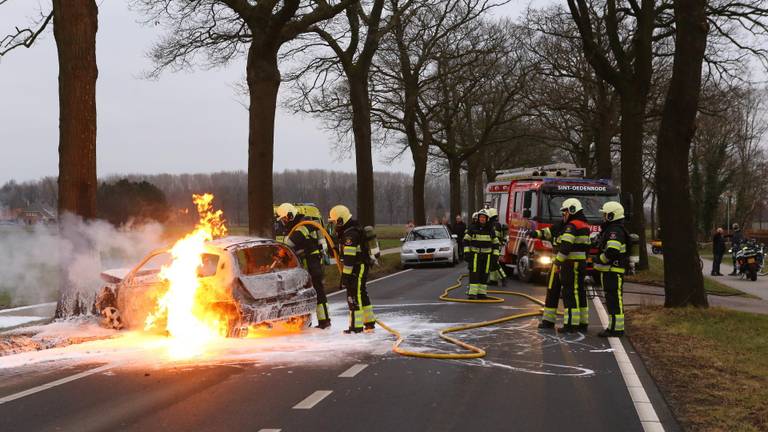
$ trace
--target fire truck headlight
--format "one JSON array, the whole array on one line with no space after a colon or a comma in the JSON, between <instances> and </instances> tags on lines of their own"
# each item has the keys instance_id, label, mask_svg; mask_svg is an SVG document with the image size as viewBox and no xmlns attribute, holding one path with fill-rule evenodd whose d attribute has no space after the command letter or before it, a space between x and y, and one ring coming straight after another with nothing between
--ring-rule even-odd
<instances>
[{"instance_id":1,"label":"fire truck headlight","mask_svg":"<svg viewBox=\"0 0 768 432\"><path fill-rule=\"evenodd\" d=\"M541 256L538 258L538 262L543 265L549 265L552 263L552 259L551 256L547 255L543 255L545 256Z\"/></svg>"}]
</instances>

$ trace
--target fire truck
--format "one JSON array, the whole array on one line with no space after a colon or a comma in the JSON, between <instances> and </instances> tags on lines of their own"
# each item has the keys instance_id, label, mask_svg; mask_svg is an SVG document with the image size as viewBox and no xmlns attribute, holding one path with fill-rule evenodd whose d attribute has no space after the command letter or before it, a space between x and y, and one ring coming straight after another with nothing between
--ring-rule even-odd
<instances>
[{"instance_id":1,"label":"fire truck","mask_svg":"<svg viewBox=\"0 0 768 432\"><path fill-rule=\"evenodd\" d=\"M494 182L488 184L485 191L486 205L498 209L499 221L508 225L508 239L501 261L505 266L513 268L520 280L528 282L540 275L549 271L553 258L552 245L549 241L527 237L527 232L551 226L562 218L560 210L562 202L568 198L578 198L582 204L586 218L592 226L593 233L599 232L599 226L602 221L602 216L599 211L606 201L622 201L618 187L614 186L610 180L585 178L586 170L571 164L554 164L532 168L521 168L498 171ZM628 210L632 207L625 205Z\"/></svg>"}]
</instances>

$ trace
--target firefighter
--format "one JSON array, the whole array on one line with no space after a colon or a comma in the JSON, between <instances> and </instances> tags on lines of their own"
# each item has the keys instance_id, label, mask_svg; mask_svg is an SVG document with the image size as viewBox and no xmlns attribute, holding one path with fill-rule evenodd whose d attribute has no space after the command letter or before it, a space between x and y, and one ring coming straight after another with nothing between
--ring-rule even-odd
<instances>
[{"instance_id":1,"label":"firefighter","mask_svg":"<svg viewBox=\"0 0 768 432\"><path fill-rule=\"evenodd\" d=\"M562 287L559 271L559 267L553 259L551 266L548 283L548 287L545 299L545 303L541 321L538 328L554 328L556 321L556 316L558 304L561 295ZM529 231L528 235L533 238L538 238L552 242L553 253L558 253L558 247L559 237L562 233L564 228L563 222L559 222L541 230Z\"/></svg>"},{"instance_id":2,"label":"firefighter","mask_svg":"<svg viewBox=\"0 0 768 432\"><path fill-rule=\"evenodd\" d=\"M489 214L490 218L490 222L493 228L495 234L499 241L500 249L504 247L507 235L507 228L498 221L498 211L494 208L490 208L486 210ZM498 283L503 286L506 285L506 278L507 276L501 263L497 262L496 265L497 270L493 271L489 276L489 280L495 284Z\"/></svg>"},{"instance_id":3,"label":"firefighter","mask_svg":"<svg viewBox=\"0 0 768 432\"><path fill-rule=\"evenodd\" d=\"M296 225L305 220L296 207L289 203L283 203L277 209L278 222L281 226L279 232L283 233L284 243L294 250L303 266L310 274L313 286L317 295L317 304L316 311L318 322L317 327L323 329L330 327L331 323L323 281L322 248L320 240L321 233L315 228L304 225L294 229ZM293 229L292 234L288 235Z\"/></svg>"},{"instance_id":4,"label":"firefighter","mask_svg":"<svg viewBox=\"0 0 768 432\"><path fill-rule=\"evenodd\" d=\"M499 241L493 226L490 222L490 217L487 209L482 209L477 214L477 223L473 223L467 230L464 239L464 258L468 264L470 275L468 299L473 300L487 300L487 285L490 273L498 269L499 249Z\"/></svg>"},{"instance_id":5,"label":"firefighter","mask_svg":"<svg viewBox=\"0 0 768 432\"><path fill-rule=\"evenodd\" d=\"M588 327L588 308L584 283L585 269L585 263L590 243L590 227L584 215L582 206L579 200L574 198L564 199L561 210L564 226L563 233L558 237L559 249L554 261L559 267L563 293L564 312L563 327L557 329L564 332L574 332L578 330L586 331Z\"/></svg>"},{"instance_id":6,"label":"firefighter","mask_svg":"<svg viewBox=\"0 0 768 432\"><path fill-rule=\"evenodd\" d=\"M601 210L604 222L601 227L602 228L599 246L600 254L595 263L595 269L600 272L602 288L605 294L606 304L609 316L609 326L597 335L601 337L623 337L624 331L623 284L623 277L629 265L629 260L627 244L629 240L627 231L624 226L624 208L620 203L612 201L604 204Z\"/></svg>"},{"instance_id":7,"label":"firefighter","mask_svg":"<svg viewBox=\"0 0 768 432\"><path fill-rule=\"evenodd\" d=\"M342 285L347 294L347 301L350 312L350 327L343 332L349 334L364 332L373 332L375 327L375 317L366 286L370 263L370 254L367 243L365 233L356 220L352 220L352 214L346 206L338 205L330 210L329 221L335 224L335 230L338 236L339 250L343 263L343 270L341 279Z\"/></svg>"}]
</instances>

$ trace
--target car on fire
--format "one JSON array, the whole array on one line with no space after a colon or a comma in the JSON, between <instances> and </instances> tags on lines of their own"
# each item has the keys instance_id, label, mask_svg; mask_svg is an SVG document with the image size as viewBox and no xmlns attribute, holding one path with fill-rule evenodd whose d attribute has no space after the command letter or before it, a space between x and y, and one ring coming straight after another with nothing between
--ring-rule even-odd
<instances>
[{"instance_id":1,"label":"car on fire","mask_svg":"<svg viewBox=\"0 0 768 432\"><path fill-rule=\"evenodd\" d=\"M401 263L403 267L406 267L419 264L433 264L442 263L452 266L458 263L458 256L457 236L450 233L450 232L444 225L428 225L415 227L408 233L406 237L400 239L402 243L401 250Z\"/></svg>"},{"instance_id":2,"label":"car on fire","mask_svg":"<svg viewBox=\"0 0 768 432\"><path fill-rule=\"evenodd\" d=\"M246 336L249 327L253 325L269 325L278 321L293 321L303 325L309 325L316 303L316 294L309 275L299 264L298 258L290 248L271 239L239 236L230 236L206 242L202 256L202 265L197 269L200 288L207 304L206 310L219 315L226 322L227 336ZM101 312L110 307L115 308L119 314L122 326L131 329L143 329L146 318L155 308L159 299L167 289L167 282L160 278L161 268L171 262L170 249L159 249L149 253L133 269L116 269L104 271L101 276L107 283L97 301L97 309ZM110 310L109 315L113 315L115 310Z\"/></svg>"}]
</instances>

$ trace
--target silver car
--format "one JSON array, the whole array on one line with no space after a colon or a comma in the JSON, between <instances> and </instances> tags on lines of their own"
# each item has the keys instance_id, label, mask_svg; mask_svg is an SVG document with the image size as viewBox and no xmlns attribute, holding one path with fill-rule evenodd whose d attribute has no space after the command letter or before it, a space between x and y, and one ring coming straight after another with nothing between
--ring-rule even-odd
<instances>
[{"instance_id":1,"label":"silver car","mask_svg":"<svg viewBox=\"0 0 768 432\"><path fill-rule=\"evenodd\" d=\"M425 226L419 226L412 229L405 238L399 240L404 243L401 248L401 264L405 267L420 264L443 263L452 266L458 263L459 254L456 235L451 234L449 230L443 225L429 225Z\"/></svg>"},{"instance_id":2,"label":"silver car","mask_svg":"<svg viewBox=\"0 0 768 432\"><path fill-rule=\"evenodd\" d=\"M299 265L299 261L291 249L271 239L232 236L206 242L198 275L202 288L208 291L209 310L219 313L226 321L229 336L246 336L250 325L261 324L269 325L275 321L292 321L299 320L302 325L310 324L311 313L316 309L316 295L309 274ZM96 309L101 312L108 307L116 309L122 319L121 326L131 329L142 328L147 315L154 310L159 297L167 290L167 283L159 279L160 268L169 263L171 259L168 249L159 249L150 253L132 269L116 269L104 271L101 276L107 284L97 300Z\"/></svg>"}]
</instances>

